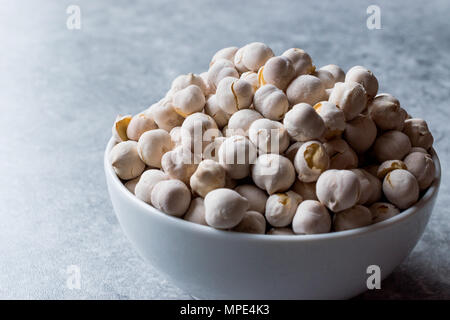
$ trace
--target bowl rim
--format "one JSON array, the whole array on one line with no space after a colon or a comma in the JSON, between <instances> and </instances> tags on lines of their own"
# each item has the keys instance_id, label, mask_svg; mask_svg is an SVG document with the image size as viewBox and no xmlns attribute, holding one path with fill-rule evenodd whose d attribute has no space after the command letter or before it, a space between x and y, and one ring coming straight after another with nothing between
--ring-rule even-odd
<instances>
[{"instance_id":1,"label":"bowl rim","mask_svg":"<svg viewBox=\"0 0 450 320\"><path fill-rule=\"evenodd\" d=\"M436 169L434 181L422 197L414 205L391 218L368 226L343 231L339 231L320 234L304 235L278 235L256 234L233 232L213 228L195 223L176 217L168 215L139 199L129 191L115 173L109 160L109 152L116 143L114 137L111 137L104 152L104 164L105 174L111 176L113 184L120 190L129 201L142 208L146 213L157 216L161 219L166 219L167 223L171 223L180 228L190 229L193 232L200 232L207 236L217 236L225 239L230 238L234 240L244 241L299 242L321 241L341 238L354 237L375 232L379 230L387 228L409 218L414 215L419 213L423 207L437 195L439 189L441 178L441 167L439 158L433 147L429 150L435 164Z\"/></svg>"}]
</instances>

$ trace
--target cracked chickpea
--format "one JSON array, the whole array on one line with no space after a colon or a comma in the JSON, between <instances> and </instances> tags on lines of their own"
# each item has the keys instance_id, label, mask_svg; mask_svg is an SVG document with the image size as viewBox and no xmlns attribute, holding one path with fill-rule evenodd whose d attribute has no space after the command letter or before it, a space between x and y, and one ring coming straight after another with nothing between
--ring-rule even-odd
<instances>
[{"instance_id":1,"label":"cracked chickpea","mask_svg":"<svg viewBox=\"0 0 450 320\"><path fill-rule=\"evenodd\" d=\"M169 215L178 217L182 217L189 207L191 200L191 192L183 182L174 178L169 180L163 180L155 184L151 193L151 202L154 207L160 210Z\"/></svg>"},{"instance_id":2,"label":"cracked chickpea","mask_svg":"<svg viewBox=\"0 0 450 320\"><path fill-rule=\"evenodd\" d=\"M355 66L346 72L345 82L356 82L361 84L364 88L369 98L370 97L375 97L378 91L378 80L371 71L364 67L360 66Z\"/></svg>"},{"instance_id":3,"label":"cracked chickpea","mask_svg":"<svg viewBox=\"0 0 450 320\"><path fill-rule=\"evenodd\" d=\"M329 165L329 157L325 149L322 144L318 141L308 141L303 144L299 149L294 159L294 164L296 171L298 175L298 179L303 182L315 182L324 171L328 169Z\"/></svg>"},{"instance_id":4,"label":"cracked chickpea","mask_svg":"<svg viewBox=\"0 0 450 320\"><path fill-rule=\"evenodd\" d=\"M151 205L151 194L154 187L158 182L165 180L169 180L170 178L166 173L161 170L155 169L150 169L143 172L135 188L135 194L137 198Z\"/></svg>"},{"instance_id":5,"label":"cracked chickpea","mask_svg":"<svg viewBox=\"0 0 450 320\"><path fill-rule=\"evenodd\" d=\"M351 171L347 170L342 170L330 169L321 174L316 184L316 193L319 201L332 211L337 212L353 207L358 201L360 197L360 183L357 175Z\"/></svg>"},{"instance_id":6,"label":"cracked chickpea","mask_svg":"<svg viewBox=\"0 0 450 320\"><path fill-rule=\"evenodd\" d=\"M201 196L204 197L212 190L225 187L226 181L226 173L224 168L217 161L206 159L201 161L197 169L190 178L190 185L193 192Z\"/></svg>"},{"instance_id":7,"label":"cracked chickpea","mask_svg":"<svg viewBox=\"0 0 450 320\"><path fill-rule=\"evenodd\" d=\"M238 225L233 228L232 231L245 233L260 234L265 234L266 226L266 221L264 217L260 212L254 211L247 211Z\"/></svg>"},{"instance_id":8,"label":"cracked chickpea","mask_svg":"<svg viewBox=\"0 0 450 320\"><path fill-rule=\"evenodd\" d=\"M166 130L168 132L175 127L179 126L183 123L184 119L181 115L176 112L173 104L171 99L168 98L164 98L150 107L150 111L156 124L157 124L158 128Z\"/></svg>"},{"instance_id":9,"label":"cracked chickpea","mask_svg":"<svg viewBox=\"0 0 450 320\"><path fill-rule=\"evenodd\" d=\"M234 190L249 201L249 208L248 210L252 211L256 211L264 214L268 196L267 196L266 192L255 186L250 184L238 185Z\"/></svg>"},{"instance_id":10,"label":"cracked chickpea","mask_svg":"<svg viewBox=\"0 0 450 320\"><path fill-rule=\"evenodd\" d=\"M111 149L109 156L111 164L114 170L118 177L124 180L128 180L133 179L137 177L144 171L145 167L145 163L140 159L137 148L137 142L129 140L131 141L124 141L117 144Z\"/></svg>"},{"instance_id":11,"label":"cracked chickpea","mask_svg":"<svg viewBox=\"0 0 450 320\"><path fill-rule=\"evenodd\" d=\"M323 135L326 129L324 121L311 105L304 103L299 103L301 104L294 105L291 110L287 112L284 118L283 122L284 126L292 138L297 141L307 141L311 140L320 139Z\"/></svg>"},{"instance_id":12,"label":"cracked chickpea","mask_svg":"<svg viewBox=\"0 0 450 320\"><path fill-rule=\"evenodd\" d=\"M260 86L265 86L263 85L269 84L273 85L279 89L284 91L296 75L295 69L293 64L290 59L284 56L276 56L278 57L273 57L268 60L265 65L260 68L258 72L258 78Z\"/></svg>"},{"instance_id":13,"label":"cracked chickpea","mask_svg":"<svg viewBox=\"0 0 450 320\"><path fill-rule=\"evenodd\" d=\"M367 101L366 91L362 85L356 82L349 82L339 82L334 85L334 87L329 96L328 101L333 103L339 107L344 112L346 120L349 121L353 119L359 115L366 107Z\"/></svg>"},{"instance_id":14,"label":"cracked chickpea","mask_svg":"<svg viewBox=\"0 0 450 320\"><path fill-rule=\"evenodd\" d=\"M188 184L191 177L196 170L198 165L194 161L194 157L190 150L179 146L170 151L166 152L162 157L161 161L161 165L164 172L168 174L170 178L179 180L186 184Z\"/></svg>"},{"instance_id":15,"label":"cracked chickpea","mask_svg":"<svg viewBox=\"0 0 450 320\"><path fill-rule=\"evenodd\" d=\"M251 84L245 80L240 79L236 79L232 77L227 77L222 79L218 85L216 92L216 96L217 102L220 108L225 112L229 114L232 114L240 110L249 108L253 101L253 94L254 96L253 88Z\"/></svg>"},{"instance_id":16,"label":"cracked chickpea","mask_svg":"<svg viewBox=\"0 0 450 320\"><path fill-rule=\"evenodd\" d=\"M241 74L240 79L243 80L244 80L250 83L253 89L254 94L258 89L260 86L258 76L258 74L254 72L250 71L249 71Z\"/></svg>"},{"instance_id":17,"label":"cracked chickpea","mask_svg":"<svg viewBox=\"0 0 450 320\"><path fill-rule=\"evenodd\" d=\"M326 95L325 87L320 79L312 75L301 75L293 80L286 89L286 93L289 103L293 105L300 103L305 103L313 105L325 99L327 94Z\"/></svg>"},{"instance_id":18,"label":"cracked chickpea","mask_svg":"<svg viewBox=\"0 0 450 320\"><path fill-rule=\"evenodd\" d=\"M267 200L266 205L265 216L270 225L274 227L285 227L291 224L298 206L303 200L301 196L292 191L288 191L284 193L276 193L270 196Z\"/></svg>"},{"instance_id":19,"label":"cracked chickpea","mask_svg":"<svg viewBox=\"0 0 450 320\"><path fill-rule=\"evenodd\" d=\"M241 179L247 177L250 172L250 164L255 162L257 154L257 149L250 140L243 136L231 136L222 143L218 151L218 156L219 162L225 169L229 177L233 179Z\"/></svg>"},{"instance_id":20,"label":"cracked chickpea","mask_svg":"<svg viewBox=\"0 0 450 320\"><path fill-rule=\"evenodd\" d=\"M400 211L393 204L385 202L377 202L368 207L372 214L372 223L377 223L388 219L400 213Z\"/></svg>"},{"instance_id":21,"label":"cracked chickpea","mask_svg":"<svg viewBox=\"0 0 450 320\"><path fill-rule=\"evenodd\" d=\"M250 141L261 151L265 153L281 153L285 151L289 145L290 139L288 134L286 130L280 122L275 121L267 119L258 119L253 122L250 126L248 133Z\"/></svg>"},{"instance_id":22,"label":"cracked chickpea","mask_svg":"<svg viewBox=\"0 0 450 320\"><path fill-rule=\"evenodd\" d=\"M343 111L334 104L330 102L326 101L322 101L313 106L313 107L323 120L326 128L324 135L324 139L331 139L340 136L346 127L345 115Z\"/></svg>"},{"instance_id":23,"label":"cracked chickpea","mask_svg":"<svg viewBox=\"0 0 450 320\"><path fill-rule=\"evenodd\" d=\"M326 233L330 232L331 228L331 217L326 207L318 201L312 200L305 200L299 204L292 222L292 228L295 234L317 234Z\"/></svg>"},{"instance_id":24,"label":"cracked chickpea","mask_svg":"<svg viewBox=\"0 0 450 320\"><path fill-rule=\"evenodd\" d=\"M266 118L273 120L281 120L289 109L289 103L287 98L283 91L271 84L267 84L259 88L255 93L254 97L253 104L256 110L260 113Z\"/></svg>"},{"instance_id":25,"label":"cracked chickpea","mask_svg":"<svg viewBox=\"0 0 450 320\"><path fill-rule=\"evenodd\" d=\"M396 130L401 131L404 126L404 122L407 116L406 111L400 107L400 103L398 99L391 95L386 93L377 95L368 105L368 113L371 118L381 130Z\"/></svg>"},{"instance_id":26,"label":"cracked chickpea","mask_svg":"<svg viewBox=\"0 0 450 320\"><path fill-rule=\"evenodd\" d=\"M333 218L333 227L335 231L342 231L349 230L366 226L370 225L372 222L372 214L370 210L366 207L361 205L356 205L352 207L344 210L335 214Z\"/></svg>"},{"instance_id":27,"label":"cracked chickpea","mask_svg":"<svg viewBox=\"0 0 450 320\"><path fill-rule=\"evenodd\" d=\"M330 159L330 163L329 168L334 169L353 169L358 167L358 157L356 153L350 147L345 140L337 138L332 140L326 141L323 145Z\"/></svg>"},{"instance_id":28,"label":"cracked chickpea","mask_svg":"<svg viewBox=\"0 0 450 320\"><path fill-rule=\"evenodd\" d=\"M310 55L303 50L298 48L292 48L287 50L281 55L288 58L292 63L294 68L295 74L296 77L307 74L311 73L314 69Z\"/></svg>"},{"instance_id":29,"label":"cracked chickpea","mask_svg":"<svg viewBox=\"0 0 450 320\"><path fill-rule=\"evenodd\" d=\"M404 124L403 133L407 135L411 142L412 147L420 147L429 150L434 142L434 138L429 130L427 123L422 119L414 118L405 120Z\"/></svg>"},{"instance_id":30,"label":"cracked chickpea","mask_svg":"<svg viewBox=\"0 0 450 320\"><path fill-rule=\"evenodd\" d=\"M140 157L144 163L151 167L161 168L161 159L164 154L165 153L173 148L173 143L170 134L166 131L162 129L157 129L148 131L141 135L137 143L137 147L138 153Z\"/></svg>"},{"instance_id":31,"label":"cracked chickpea","mask_svg":"<svg viewBox=\"0 0 450 320\"><path fill-rule=\"evenodd\" d=\"M260 189L266 190L269 195L277 192L283 192L289 189L295 180L295 170L293 164L286 158L278 154L261 154L256 160L251 169L251 175L254 182Z\"/></svg>"},{"instance_id":32,"label":"cracked chickpea","mask_svg":"<svg viewBox=\"0 0 450 320\"><path fill-rule=\"evenodd\" d=\"M132 118L131 115L127 115L123 116L119 115L120 116L117 116L112 128L112 135L114 138L116 142L127 141L128 139L127 132L127 128Z\"/></svg>"},{"instance_id":33,"label":"cracked chickpea","mask_svg":"<svg viewBox=\"0 0 450 320\"><path fill-rule=\"evenodd\" d=\"M430 186L434 179L436 170L434 162L432 158L429 154L421 152L413 152L405 157L404 162L406 166L408 171L412 173L416 178L418 182L420 190L425 190Z\"/></svg>"},{"instance_id":34,"label":"cracked chickpea","mask_svg":"<svg viewBox=\"0 0 450 320\"><path fill-rule=\"evenodd\" d=\"M379 162L383 162L387 160L401 160L409 153L411 148L411 144L410 140L407 135L399 131L388 131L383 134L377 138L374 144L373 148L375 155Z\"/></svg>"},{"instance_id":35,"label":"cracked chickpea","mask_svg":"<svg viewBox=\"0 0 450 320\"><path fill-rule=\"evenodd\" d=\"M399 160L386 160L379 165L376 173L378 178L383 180L385 176L390 172L397 169L401 169L408 170L408 169L406 165L403 161Z\"/></svg>"},{"instance_id":36,"label":"cracked chickpea","mask_svg":"<svg viewBox=\"0 0 450 320\"><path fill-rule=\"evenodd\" d=\"M222 229L226 229L233 228L240 223L248 209L249 205L247 200L234 190L224 188L220 188L212 191L207 194L204 200L205 210L205 218L208 225L215 228Z\"/></svg>"},{"instance_id":37,"label":"cracked chickpea","mask_svg":"<svg viewBox=\"0 0 450 320\"><path fill-rule=\"evenodd\" d=\"M383 181L383 192L387 199L393 204L400 209L404 209L408 208L412 205L418 201L419 195L419 186L417 180L413 174L406 170L402 169L397 169L388 173L385 177Z\"/></svg>"}]
</instances>

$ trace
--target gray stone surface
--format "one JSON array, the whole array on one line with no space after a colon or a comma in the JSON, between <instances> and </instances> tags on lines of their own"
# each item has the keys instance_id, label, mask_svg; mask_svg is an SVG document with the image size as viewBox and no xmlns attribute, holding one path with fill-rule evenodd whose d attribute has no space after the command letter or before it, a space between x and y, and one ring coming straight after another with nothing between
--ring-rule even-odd
<instances>
[{"instance_id":1,"label":"gray stone surface","mask_svg":"<svg viewBox=\"0 0 450 320\"><path fill-rule=\"evenodd\" d=\"M450 26L448 1L377 1L381 8L382 29L370 31L366 27L366 8L372 2L362 1L235 1L23 1L7 0L0 3L0 202L0 298L51 299L83 298L96 299L157 299L190 298L173 284L165 281L137 255L121 231L108 198L102 167L103 150L110 135L111 124L117 113L136 113L162 97L174 77L181 73L205 71L210 58L217 49L231 45L239 46L252 41L266 41L277 54L290 47L302 47L311 54L316 65L335 63L346 69L357 64L369 66L379 78L381 89L397 96L410 113L427 120L435 137L435 146L441 159L443 169L442 184L436 208L424 236L409 258L382 285L382 290L363 294L360 298L367 299L387 298L450 299L450 198L449 193L450 137ZM82 30L69 32L66 27L66 7L71 4L79 4L82 11ZM81 267L81 290L69 290L66 285L68 265Z\"/></svg>"}]
</instances>

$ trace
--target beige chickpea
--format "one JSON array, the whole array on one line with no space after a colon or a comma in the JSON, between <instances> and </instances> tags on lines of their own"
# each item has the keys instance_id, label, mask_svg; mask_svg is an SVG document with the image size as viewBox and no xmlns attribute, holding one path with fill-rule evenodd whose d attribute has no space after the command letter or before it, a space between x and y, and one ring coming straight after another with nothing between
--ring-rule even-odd
<instances>
[{"instance_id":1,"label":"beige chickpea","mask_svg":"<svg viewBox=\"0 0 450 320\"><path fill-rule=\"evenodd\" d=\"M394 205L386 202L377 202L373 204L372 204L369 208L372 214L372 224L377 223L388 219L396 215L400 212Z\"/></svg>"},{"instance_id":2,"label":"beige chickpea","mask_svg":"<svg viewBox=\"0 0 450 320\"><path fill-rule=\"evenodd\" d=\"M298 206L303 200L301 196L292 191L288 191L285 193L277 193L270 196L267 200L266 205L265 216L270 225L276 227L285 227L291 224Z\"/></svg>"},{"instance_id":3,"label":"beige chickpea","mask_svg":"<svg viewBox=\"0 0 450 320\"><path fill-rule=\"evenodd\" d=\"M316 190L316 182L311 182L309 183L300 181L297 178L292 187L292 191L293 191L302 196L303 200L319 200L317 199Z\"/></svg>"},{"instance_id":4,"label":"beige chickpea","mask_svg":"<svg viewBox=\"0 0 450 320\"><path fill-rule=\"evenodd\" d=\"M335 139L326 141L323 145L330 159L330 163L329 168L342 170L343 169L352 169L358 167L358 156L348 144L345 140L341 139Z\"/></svg>"},{"instance_id":5,"label":"beige chickpea","mask_svg":"<svg viewBox=\"0 0 450 320\"><path fill-rule=\"evenodd\" d=\"M250 141L261 151L265 153L281 153L285 151L289 145L290 141L289 135L283 125L279 122L267 119L258 119L253 122L250 126L248 133Z\"/></svg>"},{"instance_id":6,"label":"beige chickpea","mask_svg":"<svg viewBox=\"0 0 450 320\"><path fill-rule=\"evenodd\" d=\"M135 194L137 198L151 205L151 197L152 191L154 187L157 183L161 181L170 179L168 175L162 171L157 169L150 169L143 172L135 188Z\"/></svg>"},{"instance_id":7,"label":"beige chickpea","mask_svg":"<svg viewBox=\"0 0 450 320\"><path fill-rule=\"evenodd\" d=\"M150 107L151 113L155 122L160 129L164 129L168 132L175 127L179 126L183 123L184 119L181 115L176 112L173 104L171 99L167 98L163 98L163 99L156 103Z\"/></svg>"},{"instance_id":8,"label":"beige chickpea","mask_svg":"<svg viewBox=\"0 0 450 320\"><path fill-rule=\"evenodd\" d=\"M221 59L225 59L228 60L232 62L234 61L234 57L236 53L239 48L234 46L232 47L227 47L220 50L215 53L211 60L210 65L211 67L217 60Z\"/></svg>"},{"instance_id":9,"label":"beige chickpea","mask_svg":"<svg viewBox=\"0 0 450 320\"><path fill-rule=\"evenodd\" d=\"M292 109L286 113L283 122L284 126L292 138L297 141L306 141L318 139L322 137L326 130L325 124L323 120L320 116L314 109L311 105L304 103L299 103L301 104L294 105Z\"/></svg>"},{"instance_id":10,"label":"beige chickpea","mask_svg":"<svg viewBox=\"0 0 450 320\"><path fill-rule=\"evenodd\" d=\"M312 64L312 60L308 53L307 54L304 50L297 48L292 48L287 50L281 55L287 57L292 62L295 72L295 76L298 77L298 76L307 74L311 73L314 69L314 68Z\"/></svg>"},{"instance_id":11,"label":"beige chickpea","mask_svg":"<svg viewBox=\"0 0 450 320\"><path fill-rule=\"evenodd\" d=\"M249 71L241 74L240 79L249 82L252 86L254 94L258 89L260 86L260 85L258 77L258 73L250 71Z\"/></svg>"},{"instance_id":12,"label":"beige chickpea","mask_svg":"<svg viewBox=\"0 0 450 320\"><path fill-rule=\"evenodd\" d=\"M185 75L181 75L174 79L174 80L171 85L171 89L169 91L167 95L167 97L173 96L175 93L188 87L188 86L195 85L199 87L203 94L204 95L206 95L208 90L206 85L203 79L200 75L192 74L194 73L190 73Z\"/></svg>"},{"instance_id":13,"label":"beige chickpea","mask_svg":"<svg viewBox=\"0 0 450 320\"><path fill-rule=\"evenodd\" d=\"M194 85L190 85L183 89L176 92L173 96L173 103L175 111L179 114L184 118L194 113L202 111L205 105L205 97L202 91L198 86Z\"/></svg>"},{"instance_id":14,"label":"beige chickpea","mask_svg":"<svg viewBox=\"0 0 450 320\"><path fill-rule=\"evenodd\" d=\"M406 209L415 203L416 203L419 197L419 186L417 180L412 173L406 170L401 169L397 169L390 172L386 175L383 181L383 192L387 199L393 204L400 209Z\"/></svg>"},{"instance_id":15,"label":"beige chickpea","mask_svg":"<svg viewBox=\"0 0 450 320\"><path fill-rule=\"evenodd\" d=\"M235 55L234 62L236 67L241 73L243 72L250 71L257 72L270 58L274 56L273 51L266 44L259 42L253 42L245 46L237 51Z\"/></svg>"},{"instance_id":16,"label":"beige chickpea","mask_svg":"<svg viewBox=\"0 0 450 320\"><path fill-rule=\"evenodd\" d=\"M216 96L217 102L220 108L225 112L229 114L232 114L240 110L249 108L252 103L254 94L252 85L245 80L237 79L230 77L226 77L220 81L216 91Z\"/></svg>"},{"instance_id":17,"label":"beige chickpea","mask_svg":"<svg viewBox=\"0 0 450 320\"><path fill-rule=\"evenodd\" d=\"M289 108L289 103L287 98L283 91L271 84L267 84L259 88L256 92L254 96L253 104L256 110L260 113L266 118L273 120L281 120Z\"/></svg>"},{"instance_id":18,"label":"beige chickpea","mask_svg":"<svg viewBox=\"0 0 450 320\"><path fill-rule=\"evenodd\" d=\"M377 136L377 128L373 120L367 115L360 114L350 121L347 122L344 133L344 137L347 142L355 152L359 153L363 153L369 149L373 144Z\"/></svg>"},{"instance_id":19,"label":"beige chickpea","mask_svg":"<svg viewBox=\"0 0 450 320\"><path fill-rule=\"evenodd\" d=\"M235 191L248 200L249 204L249 209L247 210L263 213L265 212L266 202L268 198L267 193L255 186L250 184L243 184L245 185L240 185L235 188Z\"/></svg>"},{"instance_id":20,"label":"beige chickpea","mask_svg":"<svg viewBox=\"0 0 450 320\"><path fill-rule=\"evenodd\" d=\"M169 180L163 180L155 184L152 191L151 196L151 202L154 207L169 215L178 217L182 217L188 209L191 201L191 192L183 182L175 179Z\"/></svg>"},{"instance_id":21,"label":"beige chickpea","mask_svg":"<svg viewBox=\"0 0 450 320\"><path fill-rule=\"evenodd\" d=\"M324 135L324 139L331 139L341 135L344 131L346 127L346 123L345 116L344 112L334 104L330 102L326 101L322 101L313 106L313 107L323 120L326 128Z\"/></svg>"},{"instance_id":22,"label":"beige chickpea","mask_svg":"<svg viewBox=\"0 0 450 320\"><path fill-rule=\"evenodd\" d=\"M436 172L434 161L430 155L422 152L413 152L405 157L404 162L406 166L408 171L412 173L416 178L418 182L420 190L424 190L430 186L433 181L435 177L435 170Z\"/></svg>"},{"instance_id":23,"label":"beige chickpea","mask_svg":"<svg viewBox=\"0 0 450 320\"><path fill-rule=\"evenodd\" d=\"M241 179L247 177L250 172L250 164L255 162L257 154L257 149L250 140L243 136L231 136L222 143L218 151L219 162L225 169L228 176L233 179Z\"/></svg>"},{"instance_id":24,"label":"beige chickpea","mask_svg":"<svg viewBox=\"0 0 450 320\"><path fill-rule=\"evenodd\" d=\"M319 70L325 70L331 73L334 79L334 82L344 82L345 80L345 72L338 66L334 64L330 64L320 68Z\"/></svg>"},{"instance_id":25,"label":"beige chickpea","mask_svg":"<svg viewBox=\"0 0 450 320\"><path fill-rule=\"evenodd\" d=\"M183 218L185 220L198 224L207 226L207 224L205 218L205 212L204 199L200 197L193 198L188 209L186 213Z\"/></svg>"},{"instance_id":26,"label":"beige chickpea","mask_svg":"<svg viewBox=\"0 0 450 320\"><path fill-rule=\"evenodd\" d=\"M335 80L333 76L329 71L325 70L322 70L318 69L320 70L316 70L311 74L314 76L320 79L325 89L331 89L333 88L336 81Z\"/></svg>"},{"instance_id":27,"label":"beige chickpea","mask_svg":"<svg viewBox=\"0 0 450 320\"><path fill-rule=\"evenodd\" d=\"M357 205L342 211L335 214L333 220L333 229L336 231L343 231L363 227L370 225L372 222L372 216L371 212L367 207L360 205Z\"/></svg>"},{"instance_id":28,"label":"beige chickpea","mask_svg":"<svg viewBox=\"0 0 450 320\"><path fill-rule=\"evenodd\" d=\"M345 82L356 82L361 84L364 88L369 98L370 97L375 97L378 91L378 80L371 71L361 66L355 66L346 72Z\"/></svg>"},{"instance_id":29,"label":"beige chickpea","mask_svg":"<svg viewBox=\"0 0 450 320\"><path fill-rule=\"evenodd\" d=\"M218 85L221 80L227 77L239 78L239 74L234 65L231 61L224 59L219 59L208 69L207 83L210 88L210 92L215 93Z\"/></svg>"},{"instance_id":30,"label":"beige chickpea","mask_svg":"<svg viewBox=\"0 0 450 320\"><path fill-rule=\"evenodd\" d=\"M144 113L140 113L140 114L134 116L129 123L126 132L128 139L136 141L138 141L141 135L145 132L151 130L157 129L158 127L153 119L149 115Z\"/></svg>"},{"instance_id":31,"label":"beige chickpea","mask_svg":"<svg viewBox=\"0 0 450 320\"><path fill-rule=\"evenodd\" d=\"M263 215L256 211L247 211L238 225L233 228L232 231L245 233L260 234L265 234L266 226L266 221Z\"/></svg>"},{"instance_id":32,"label":"beige chickpea","mask_svg":"<svg viewBox=\"0 0 450 320\"><path fill-rule=\"evenodd\" d=\"M387 160L383 162L378 166L377 175L378 179L384 179L385 176L390 172L397 169L401 169L408 170L408 169L405 163L401 160Z\"/></svg>"},{"instance_id":33,"label":"beige chickpea","mask_svg":"<svg viewBox=\"0 0 450 320\"><path fill-rule=\"evenodd\" d=\"M318 201L312 200L305 200L299 204L292 222L292 228L295 234L317 234L326 233L330 232L332 223L330 214L325 206Z\"/></svg>"},{"instance_id":34,"label":"beige chickpea","mask_svg":"<svg viewBox=\"0 0 450 320\"><path fill-rule=\"evenodd\" d=\"M400 103L397 98L389 94L378 94L368 105L368 112L371 118L381 130L396 130L400 131L403 129L405 118L406 120L407 115L406 111L400 107Z\"/></svg>"},{"instance_id":35,"label":"beige chickpea","mask_svg":"<svg viewBox=\"0 0 450 320\"><path fill-rule=\"evenodd\" d=\"M286 151L284 152L284 156L288 158L291 162L294 162L294 160L299 148L304 144L304 142L298 141L290 145Z\"/></svg>"},{"instance_id":36,"label":"beige chickpea","mask_svg":"<svg viewBox=\"0 0 450 320\"><path fill-rule=\"evenodd\" d=\"M256 160L251 170L252 178L257 187L267 191L268 194L272 194L278 192L283 192L289 189L295 180L295 170L293 164L286 158L278 154L261 154Z\"/></svg>"},{"instance_id":37,"label":"beige chickpea","mask_svg":"<svg viewBox=\"0 0 450 320\"><path fill-rule=\"evenodd\" d=\"M182 145L181 125L176 127L172 128L169 133L174 147L177 147Z\"/></svg>"},{"instance_id":38,"label":"beige chickpea","mask_svg":"<svg viewBox=\"0 0 450 320\"><path fill-rule=\"evenodd\" d=\"M265 86L263 85L269 84L273 85L279 89L284 91L296 75L295 69L293 64L290 59L284 56L276 56L278 57L273 57L268 60L265 65L260 68L258 72L258 78L260 86Z\"/></svg>"},{"instance_id":39,"label":"beige chickpea","mask_svg":"<svg viewBox=\"0 0 450 320\"><path fill-rule=\"evenodd\" d=\"M404 126L403 132L408 136L411 142L412 147L420 147L429 150L434 142L434 138L428 128L426 121L416 118L412 118L405 121Z\"/></svg>"},{"instance_id":40,"label":"beige chickpea","mask_svg":"<svg viewBox=\"0 0 450 320\"><path fill-rule=\"evenodd\" d=\"M145 163L139 157L137 148L138 146L137 142L129 140L130 141L124 141L117 144L111 149L109 156L111 164L115 172L120 179L127 180L133 179L139 176L144 171L145 167Z\"/></svg>"},{"instance_id":41,"label":"beige chickpea","mask_svg":"<svg viewBox=\"0 0 450 320\"><path fill-rule=\"evenodd\" d=\"M238 135L248 136L248 131L252 123L257 120L264 117L258 112L254 110L250 109L244 109L238 111L231 116L228 123L228 131L227 136Z\"/></svg>"},{"instance_id":42,"label":"beige chickpea","mask_svg":"<svg viewBox=\"0 0 450 320\"><path fill-rule=\"evenodd\" d=\"M173 143L170 134L166 131L162 129L156 129L154 130L148 131L142 134L137 143L137 149L139 156L145 164L151 167L161 168L161 159L164 154L165 153L173 148Z\"/></svg>"},{"instance_id":43,"label":"beige chickpea","mask_svg":"<svg viewBox=\"0 0 450 320\"><path fill-rule=\"evenodd\" d=\"M326 95L325 87L320 79L312 75L301 75L294 79L289 85L286 91L287 98L290 104L293 105L300 103L305 103L313 105L325 99Z\"/></svg>"},{"instance_id":44,"label":"beige chickpea","mask_svg":"<svg viewBox=\"0 0 450 320\"><path fill-rule=\"evenodd\" d=\"M135 194L135 189L138 182L139 182L140 176L139 176L135 178L127 181L124 185L127 189L129 191L133 194Z\"/></svg>"},{"instance_id":45,"label":"beige chickpea","mask_svg":"<svg viewBox=\"0 0 450 320\"><path fill-rule=\"evenodd\" d=\"M112 128L112 135L114 138L116 142L126 141L128 140L127 131L128 126L132 118L131 115L127 115L123 116L119 115L120 116L117 116Z\"/></svg>"},{"instance_id":46,"label":"beige chickpea","mask_svg":"<svg viewBox=\"0 0 450 320\"><path fill-rule=\"evenodd\" d=\"M351 171L356 174L359 180L360 184L360 196L357 204L365 205L369 205L374 202L379 200L382 195L382 190L381 181L370 173L363 169L352 169Z\"/></svg>"},{"instance_id":47,"label":"beige chickpea","mask_svg":"<svg viewBox=\"0 0 450 320\"><path fill-rule=\"evenodd\" d=\"M270 229L269 230L267 233L269 235L294 235L294 233L291 228L287 227L283 227L277 228L278 227L274 227Z\"/></svg>"},{"instance_id":48,"label":"beige chickpea","mask_svg":"<svg viewBox=\"0 0 450 320\"><path fill-rule=\"evenodd\" d=\"M195 163L193 155L189 149L179 146L170 151L166 152L162 157L161 161L161 165L164 172L168 174L170 178L179 180L186 184L189 184L189 181L194 172L196 171L198 164Z\"/></svg>"},{"instance_id":49,"label":"beige chickpea","mask_svg":"<svg viewBox=\"0 0 450 320\"><path fill-rule=\"evenodd\" d=\"M337 212L350 208L358 202L360 195L360 183L357 175L351 171L347 170L340 170L330 169L321 174L316 184L316 193L319 201L332 211Z\"/></svg>"},{"instance_id":50,"label":"beige chickpea","mask_svg":"<svg viewBox=\"0 0 450 320\"><path fill-rule=\"evenodd\" d=\"M358 116L366 107L367 101L366 91L362 85L356 82L337 82L334 86L329 96L328 101L333 103L343 110L347 121L351 120Z\"/></svg>"},{"instance_id":51,"label":"beige chickpea","mask_svg":"<svg viewBox=\"0 0 450 320\"><path fill-rule=\"evenodd\" d=\"M224 168L217 162L213 160L207 159L200 162L197 169L190 178L190 185L193 192L203 197L212 190L225 187L226 181L226 173Z\"/></svg>"},{"instance_id":52,"label":"beige chickpea","mask_svg":"<svg viewBox=\"0 0 450 320\"><path fill-rule=\"evenodd\" d=\"M329 165L329 157L325 149L322 144L318 141L308 141L303 144L299 149L294 159L294 164L296 171L298 175L298 179L303 182L312 182L316 181L323 172L328 169Z\"/></svg>"},{"instance_id":53,"label":"beige chickpea","mask_svg":"<svg viewBox=\"0 0 450 320\"><path fill-rule=\"evenodd\" d=\"M199 75L202 79L204 83L206 92L204 92L205 96L206 97L208 97L210 95L216 94L215 93L215 88L212 88L209 83L208 76L208 72L206 71L207 72L203 72Z\"/></svg>"},{"instance_id":54,"label":"beige chickpea","mask_svg":"<svg viewBox=\"0 0 450 320\"><path fill-rule=\"evenodd\" d=\"M411 148L411 144L410 140L407 135L399 131L388 131L377 138L374 144L373 148L375 155L379 162L383 162L387 160L398 160L402 159L409 153Z\"/></svg>"},{"instance_id":55,"label":"beige chickpea","mask_svg":"<svg viewBox=\"0 0 450 320\"><path fill-rule=\"evenodd\" d=\"M235 227L240 223L248 209L249 205L247 200L235 191L230 189L220 188L212 191L207 194L204 201L205 209L205 218L208 225L215 228L222 229L227 229Z\"/></svg>"},{"instance_id":56,"label":"beige chickpea","mask_svg":"<svg viewBox=\"0 0 450 320\"><path fill-rule=\"evenodd\" d=\"M183 123L181 127L181 133L182 139L181 143L183 147L190 150L194 155L194 162L199 163L203 151L210 142L216 138L221 136L222 134L213 118L206 114L198 112L188 116Z\"/></svg>"}]
</instances>

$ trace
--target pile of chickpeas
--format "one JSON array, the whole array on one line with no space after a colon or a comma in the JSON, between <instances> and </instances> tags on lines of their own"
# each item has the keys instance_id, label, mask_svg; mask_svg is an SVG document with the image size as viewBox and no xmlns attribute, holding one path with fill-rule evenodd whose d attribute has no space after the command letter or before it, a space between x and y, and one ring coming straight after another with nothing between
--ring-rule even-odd
<instances>
[{"instance_id":1,"label":"pile of chickpeas","mask_svg":"<svg viewBox=\"0 0 450 320\"><path fill-rule=\"evenodd\" d=\"M179 75L173 82L165 97L136 116L118 116L113 126L113 135L117 143L110 152L110 161L117 175L137 198L169 215L214 228L232 231L262 234L315 234L359 228L385 220L412 206L432 183L435 176L435 165L430 154L433 138L424 120L410 117L394 96L387 93L378 93L378 80L371 71L361 66L353 67L345 73L339 66L330 64L317 69L307 52L293 47L277 57L265 43L253 42L241 48L230 47L219 50L211 59L208 71L198 74Z\"/></svg>"}]
</instances>

